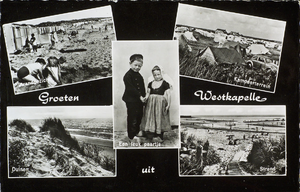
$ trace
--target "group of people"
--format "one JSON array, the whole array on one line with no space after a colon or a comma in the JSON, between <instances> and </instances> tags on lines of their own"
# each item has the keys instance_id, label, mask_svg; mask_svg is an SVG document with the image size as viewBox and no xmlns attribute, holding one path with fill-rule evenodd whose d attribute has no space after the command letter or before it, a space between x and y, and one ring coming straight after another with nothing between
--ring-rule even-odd
<instances>
[{"instance_id":1,"label":"group of people","mask_svg":"<svg viewBox=\"0 0 300 192\"><path fill-rule=\"evenodd\" d=\"M126 104L127 110L127 131L129 139L133 139L137 137L146 137L149 141L154 142L163 142L163 138L164 132L171 131L170 118L169 112L171 101L171 94L172 84L166 81L163 76L164 76L162 68L157 65L152 68L152 74L153 78L148 84L147 88L145 88L144 80L142 76L139 72L143 65L143 55L139 54L133 54L129 60L130 68L123 78L125 86L125 91L122 98Z\"/></svg>"},{"instance_id":2,"label":"group of people","mask_svg":"<svg viewBox=\"0 0 300 192\"><path fill-rule=\"evenodd\" d=\"M37 44L36 38L33 32L30 39L26 38L24 47L26 50L27 48L29 52L37 52L38 45ZM55 43L58 42L57 36L56 32L53 31L49 34L50 44L51 42L50 49L55 49Z\"/></svg>"},{"instance_id":3,"label":"group of people","mask_svg":"<svg viewBox=\"0 0 300 192\"><path fill-rule=\"evenodd\" d=\"M45 83L47 83L47 87L50 87L63 84L62 83L61 78L61 66L59 66L67 60L63 57L58 58L51 56L47 59L47 63L43 58L39 58L33 63L28 64L23 66L17 70L13 68L12 70L16 71L18 79L21 82Z\"/></svg>"}]
</instances>

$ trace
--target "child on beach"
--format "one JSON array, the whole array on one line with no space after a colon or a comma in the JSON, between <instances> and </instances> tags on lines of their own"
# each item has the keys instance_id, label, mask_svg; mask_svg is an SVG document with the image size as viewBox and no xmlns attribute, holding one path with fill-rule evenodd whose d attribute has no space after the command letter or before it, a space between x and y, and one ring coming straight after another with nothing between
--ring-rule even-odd
<instances>
[{"instance_id":1,"label":"child on beach","mask_svg":"<svg viewBox=\"0 0 300 192\"><path fill-rule=\"evenodd\" d=\"M43 83L47 82L47 86L49 87L62 84L61 79L61 69L60 64L64 63L66 60L63 56L58 59L54 56L50 56L47 60L47 64L46 61L42 58L38 58L35 62L25 65L18 69L14 68L16 67L11 67L12 71L16 72L17 77L16 81L25 82L39 83Z\"/></svg>"},{"instance_id":2,"label":"child on beach","mask_svg":"<svg viewBox=\"0 0 300 192\"><path fill-rule=\"evenodd\" d=\"M154 80L148 84L147 93L145 97L147 101L141 125L141 129L143 134L145 134L148 139L154 142L163 142L163 133L171 130L170 121L169 110L171 101L170 90L170 84L164 80L162 70L159 66L153 66L152 73Z\"/></svg>"},{"instance_id":3,"label":"child on beach","mask_svg":"<svg viewBox=\"0 0 300 192\"><path fill-rule=\"evenodd\" d=\"M37 47L35 35L32 33L31 36L31 38L29 42L31 46L32 52L37 52Z\"/></svg>"},{"instance_id":4,"label":"child on beach","mask_svg":"<svg viewBox=\"0 0 300 192\"><path fill-rule=\"evenodd\" d=\"M33 62L35 63L31 63L23 66L19 69L15 71L17 71L17 76L19 80L19 81L28 82L38 83L42 81L44 79L43 72L45 65L45 63L39 62ZM15 70L13 67L12 70Z\"/></svg>"},{"instance_id":5,"label":"child on beach","mask_svg":"<svg viewBox=\"0 0 300 192\"><path fill-rule=\"evenodd\" d=\"M139 133L140 129L140 125L143 114L143 108L145 100L145 89L144 80L140 73L139 72L141 68L143 65L143 56L140 54L135 54L130 57L130 68L126 74L124 75L123 79L125 86L125 91L123 95L122 100L126 103L127 111L127 131L129 139L132 139Z\"/></svg>"},{"instance_id":6,"label":"child on beach","mask_svg":"<svg viewBox=\"0 0 300 192\"><path fill-rule=\"evenodd\" d=\"M53 31L49 34L49 38L51 43L50 49L55 49L55 44L57 40L56 39L54 31Z\"/></svg>"},{"instance_id":7,"label":"child on beach","mask_svg":"<svg viewBox=\"0 0 300 192\"><path fill-rule=\"evenodd\" d=\"M55 58L57 57L51 56L47 59L47 63L44 67L43 75L46 77L47 77L47 82L49 87L54 87L52 86L60 85L62 84L61 77L61 68L60 64L64 63L67 60L63 57L58 58L60 59Z\"/></svg>"}]
</instances>

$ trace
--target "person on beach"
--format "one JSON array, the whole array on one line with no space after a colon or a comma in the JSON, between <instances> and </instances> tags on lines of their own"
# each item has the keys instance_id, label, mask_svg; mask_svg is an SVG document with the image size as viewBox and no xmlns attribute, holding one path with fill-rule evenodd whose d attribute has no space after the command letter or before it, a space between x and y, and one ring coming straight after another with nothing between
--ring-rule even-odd
<instances>
[{"instance_id":1,"label":"person on beach","mask_svg":"<svg viewBox=\"0 0 300 192\"><path fill-rule=\"evenodd\" d=\"M44 67L43 74L43 76L47 77L47 82L49 87L54 87L52 86L60 85L62 84L61 77L61 66L59 66L67 60L63 57L58 58L60 59L55 58L57 57L51 56L47 59L47 63Z\"/></svg>"},{"instance_id":2,"label":"person on beach","mask_svg":"<svg viewBox=\"0 0 300 192\"><path fill-rule=\"evenodd\" d=\"M44 68L46 63L44 62L39 62L37 61L33 63L30 63L21 67L21 68L17 70L13 68L11 69L17 72L17 76L19 80L19 81L24 82L29 82L38 83L42 82L44 78L43 73Z\"/></svg>"},{"instance_id":3,"label":"person on beach","mask_svg":"<svg viewBox=\"0 0 300 192\"><path fill-rule=\"evenodd\" d=\"M149 83L147 88L147 92L145 98L147 102L142 120L141 127L141 131L138 136L145 135L150 141L157 142L163 142L163 133L171 130L169 111L170 106L171 102L170 85L163 77L163 73L161 67L156 65L152 70L152 73L154 80Z\"/></svg>"},{"instance_id":4,"label":"person on beach","mask_svg":"<svg viewBox=\"0 0 300 192\"><path fill-rule=\"evenodd\" d=\"M129 60L130 68L124 76L123 79L125 86L125 90L122 99L126 104L127 112L127 131L129 139L132 139L139 133L140 129L140 125L143 114L143 108L145 100L145 89L144 80L142 76L139 72L140 71L142 66L143 66L143 56L140 54L133 54L130 58Z\"/></svg>"},{"instance_id":5,"label":"person on beach","mask_svg":"<svg viewBox=\"0 0 300 192\"><path fill-rule=\"evenodd\" d=\"M55 45L56 41L57 41L55 36L54 31L52 31L49 36L50 42L51 42L50 49L55 49Z\"/></svg>"},{"instance_id":6,"label":"person on beach","mask_svg":"<svg viewBox=\"0 0 300 192\"><path fill-rule=\"evenodd\" d=\"M32 52L37 52L37 47L35 35L33 33L31 34L31 38L29 42L29 43L31 46Z\"/></svg>"}]
</instances>

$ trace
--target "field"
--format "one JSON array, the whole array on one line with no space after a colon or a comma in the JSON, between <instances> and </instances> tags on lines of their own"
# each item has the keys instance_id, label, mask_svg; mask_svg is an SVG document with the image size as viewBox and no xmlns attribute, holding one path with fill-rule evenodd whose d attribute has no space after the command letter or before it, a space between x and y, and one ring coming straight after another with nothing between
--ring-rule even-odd
<instances>
[{"instance_id":1,"label":"field","mask_svg":"<svg viewBox=\"0 0 300 192\"><path fill-rule=\"evenodd\" d=\"M58 58L62 56L66 58L66 62L61 65L61 71L62 83L63 85L104 78L112 75L111 41L115 39L115 33L112 26L105 27L109 21L104 21L91 24L86 24L82 26L74 26L70 25L65 32L57 32L58 41L55 44L55 46L51 48L50 42L42 44L40 48L37 49L37 52L25 52L17 54L10 54L9 57L11 67L18 69L22 66L36 61L37 58L42 58L46 60L49 56L54 56ZM16 79L16 75L12 70L12 76L14 80L15 93L20 93L41 88L45 88L45 85L27 83L21 83ZM76 31L78 34L70 36L71 31Z\"/></svg>"},{"instance_id":2,"label":"field","mask_svg":"<svg viewBox=\"0 0 300 192\"><path fill-rule=\"evenodd\" d=\"M229 119L217 121L212 118L208 121L203 119L194 120L193 123L185 118L181 118L181 138L182 144L180 154L181 169L180 171L181 175L263 175L276 175L285 173L285 141L285 128L268 126L264 123L264 128L248 127L248 125L240 126L227 126L223 123L229 123ZM268 159L266 154L270 155L274 153L281 144L283 145L283 151L280 152L281 156L272 159L276 159L276 160L257 165L255 160L262 158ZM197 164L193 158L199 145L203 147L203 157L201 166L192 164ZM265 158L255 151L255 149L258 144L262 144L261 148L267 147L272 148L272 152L268 151L265 152Z\"/></svg>"}]
</instances>

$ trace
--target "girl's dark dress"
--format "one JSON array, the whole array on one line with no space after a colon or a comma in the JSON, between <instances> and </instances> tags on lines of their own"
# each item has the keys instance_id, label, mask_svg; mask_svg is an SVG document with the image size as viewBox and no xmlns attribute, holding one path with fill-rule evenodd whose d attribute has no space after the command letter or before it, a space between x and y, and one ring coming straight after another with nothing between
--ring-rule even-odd
<instances>
[{"instance_id":1,"label":"girl's dark dress","mask_svg":"<svg viewBox=\"0 0 300 192\"><path fill-rule=\"evenodd\" d=\"M171 87L170 86L167 82L163 80L161 86L156 89L152 89L152 83L153 81L148 84L148 88L150 89L150 95L147 101L147 102L142 120L141 127L142 131L160 134L164 132L169 131L171 130L169 112L169 110L166 110L166 106L168 105L166 97L164 95L165 91L169 89Z\"/></svg>"}]
</instances>

